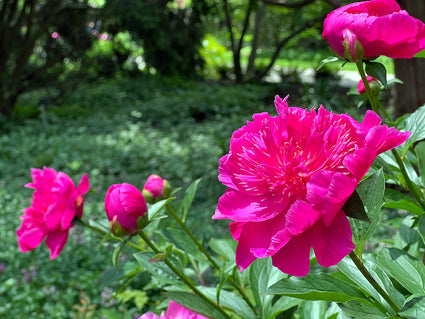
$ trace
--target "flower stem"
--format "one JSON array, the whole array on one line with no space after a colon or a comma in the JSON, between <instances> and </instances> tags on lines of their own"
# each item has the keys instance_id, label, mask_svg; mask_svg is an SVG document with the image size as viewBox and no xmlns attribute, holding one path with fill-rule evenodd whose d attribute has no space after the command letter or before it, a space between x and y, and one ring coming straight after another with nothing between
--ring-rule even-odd
<instances>
[{"instance_id":1,"label":"flower stem","mask_svg":"<svg viewBox=\"0 0 425 319\"><path fill-rule=\"evenodd\" d=\"M399 307L391 298L381 286L379 285L366 268L362 262L355 253L354 251L355 250L351 251L349 255L352 260L358 269L362 274L376 290L384 299L397 314L401 309Z\"/></svg>"},{"instance_id":2,"label":"flower stem","mask_svg":"<svg viewBox=\"0 0 425 319\"><path fill-rule=\"evenodd\" d=\"M181 272L165 257L164 261L167 266L198 296L215 308L226 318L230 318L228 314L219 306L214 302L207 297L193 285L193 283ZM142 230L138 234L153 251L157 254L161 252L156 246L146 235Z\"/></svg>"},{"instance_id":3,"label":"flower stem","mask_svg":"<svg viewBox=\"0 0 425 319\"><path fill-rule=\"evenodd\" d=\"M169 204L167 204L166 207L169 212L181 227L191 239L202 253L204 254L206 258L216 270L220 271L220 266L217 264L209 253L193 234L186 225ZM256 314L257 310L255 307L243 291L239 285L237 285L233 279L229 278L229 281L235 289L239 292L242 297L247 303Z\"/></svg>"}]
</instances>

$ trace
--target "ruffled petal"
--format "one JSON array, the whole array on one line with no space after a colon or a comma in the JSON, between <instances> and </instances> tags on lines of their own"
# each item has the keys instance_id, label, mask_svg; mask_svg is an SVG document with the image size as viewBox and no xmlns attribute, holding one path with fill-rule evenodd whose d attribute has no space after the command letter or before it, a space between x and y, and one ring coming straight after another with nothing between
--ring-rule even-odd
<instances>
[{"instance_id":1,"label":"ruffled petal","mask_svg":"<svg viewBox=\"0 0 425 319\"><path fill-rule=\"evenodd\" d=\"M67 231L59 231L49 232L47 237L46 240L46 244L50 251L50 259L52 260L54 259L60 254L64 247L67 241L69 234L69 230L65 230Z\"/></svg>"}]
</instances>

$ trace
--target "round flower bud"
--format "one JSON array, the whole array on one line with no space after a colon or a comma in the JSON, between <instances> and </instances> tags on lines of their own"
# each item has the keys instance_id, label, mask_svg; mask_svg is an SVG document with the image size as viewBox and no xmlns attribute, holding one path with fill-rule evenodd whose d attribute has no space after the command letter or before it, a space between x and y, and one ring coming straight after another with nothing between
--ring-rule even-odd
<instances>
[{"instance_id":1,"label":"round flower bud","mask_svg":"<svg viewBox=\"0 0 425 319\"><path fill-rule=\"evenodd\" d=\"M171 192L171 187L168 181L161 178L160 176L152 174L148 177L147 181L144 186L143 191L143 195L148 203L154 203L162 199L165 199L169 197Z\"/></svg>"}]
</instances>

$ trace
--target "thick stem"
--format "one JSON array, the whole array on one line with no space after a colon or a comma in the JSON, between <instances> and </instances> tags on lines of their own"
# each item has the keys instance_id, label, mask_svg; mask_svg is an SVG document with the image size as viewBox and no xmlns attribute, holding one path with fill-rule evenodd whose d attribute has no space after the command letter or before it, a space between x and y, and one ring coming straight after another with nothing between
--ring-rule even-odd
<instances>
[{"instance_id":1,"label":"thick stem","mask_svg":"<svg viewBox=\"0 0 425 319\"><path fill-rule=\"evenodd\" d=\"M366 268L362 262L355 253L354 251L351 251L349 255L352 260L358 269L362 274L368 281L384 299L397 314L401 310L398 306L385 291L375 280Z\"/></svg>"},{"instance_id":2,"label":"thick stem","mask_svg":"<svg viewBox=\"0 0 425 319\"><path fill-rule=\"evenodd\" d=\"M230 318L228 314L219 306L214 302L207 297L193 285L193 283L181 272L166 258L164 260L165 264L198 296L215 308L226 318ZM156 246L146 235L142 230L138 234L153 251L157 254L161 252Z\"/></svg>"}]
</instances>

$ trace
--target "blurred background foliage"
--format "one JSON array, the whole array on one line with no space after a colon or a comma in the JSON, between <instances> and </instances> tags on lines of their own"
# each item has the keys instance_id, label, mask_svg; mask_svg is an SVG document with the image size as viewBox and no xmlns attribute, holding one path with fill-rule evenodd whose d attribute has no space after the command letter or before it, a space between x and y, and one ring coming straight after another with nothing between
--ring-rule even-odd
<instances>
[{"instance_id":1,"label":"blurred background foliage","mask_svg":"<svg viewBox=\"0 0 425 319\"><path fill-rule=\"evenodd\" d=\"M348 88L340 85L338 71L342 63L329 64L319 72L314 72L320 61L330 55L328 47L321 37L321 24L324 16L338 5L352 1L325 0L69 0L0 0L0 231L3 247L0 251L0 318L131 318L148 310L165 307L154 281L134 261L132 256L123 252L118 269L112 268L111 257L113 248L92 232L79 226L74 227L64 252L51 263L45 245L23 255L18 249L15 232L19 226L22 209L30 205L32 191L23 187L30 180L30 168L48 166L67 173L77 182L85 171L90 176L92 192L86 196L85 219L104 220L103 196L110 184L127 182L141 188L149 175L155 173L169 180L173 187L186 187L196 179L202 178L188 221L190 228L206 242L212 236L227 236L227 222L211 221L216 202L225 189L217 180L218 159L227 152L231 133L252 118L252 114L266 111L274 114L274 94L290 95L289 106L317 106L322 103L328 108L338 112L348 112L355 116L361 113L355 105L363 102L362 97L347 97ZM313 71L307 80L302 73L307 69ZM389 59L386 66L393 67Z\"/></svg>"}]
</instances>

